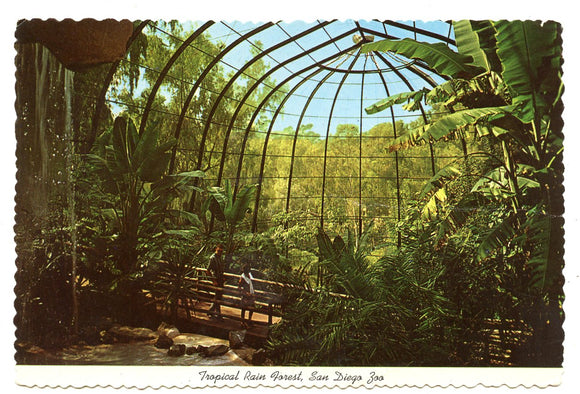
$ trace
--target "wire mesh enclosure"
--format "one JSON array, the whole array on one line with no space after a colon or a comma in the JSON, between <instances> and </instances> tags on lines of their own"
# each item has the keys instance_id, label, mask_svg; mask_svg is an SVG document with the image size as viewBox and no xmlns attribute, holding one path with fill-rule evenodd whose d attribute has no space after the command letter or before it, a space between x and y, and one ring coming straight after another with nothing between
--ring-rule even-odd
<instances>
[{"instance_id":1,"label":"wire mesh enclosure","mask_svg":"<svg viewBox=\"0 0 580 394\"><path fill-rule=\"evenodd\" d=\"M227 179L236 187L243 184L258 184L252 219L253 231L265 230L275 213L298 211L308 212L303 218L320 223L350 223L359 231L373 219L392 224L400 218L405 196L411 195L447 161L462 154L461 150L436 152L434 145L410 155L387 152L386 147L405 123L426 121L437 114L423 105L415 112L393 110L369 116L364 109L387 96L434 86L445 80L422 61L404 58L390 53L360 53L361 44L384 38L411 38L443 43L454 48L451 24L442 22L423 24L388 21L318 21L313 23L269 23L258 25L227 22L187 24L179 34L166 24L144 22L135 30L153 36L168 48L166 62L155 67L122 59L148 76L145 81L137 79L133 94L145 104L125 103L115 95L105 92L97 99L93 135L99 132L99 114L105 102L116 110L134 112L141 117L141 131L151 118L163 116L178 142L172 153L170 169L175 172L194 169L206 169L205 185L221 185ZM184 69L185 58L195 58L197 70ZM114 80L118 62L110 69L110 81ZM155 105L171 100L171 108L164 104Z\"/></svg>"},{"instance_id":2,"label":"wire mesh enclosure","mask_svg":"<svg viewBox=\"0 0 580 394\"><path fill-rule=\"evenodd\" d=\"M93 317L83 314L81 305L97 305L98 315L152 324L160 310L176 322L184 304L188 313L207 310L194 302L216 300L226 290L238 297L223 303L233 309L243 298L235 288L203 276L216 244L225 245L224 265L230 279L251 263L263 288L261 302L268 311L268 324L277 319L271 338L268 326L258 334L274 350L296 345L286 354L275 354L277 362L358 365L497 365L556 366L561 363L563 235L561 29L556 22L508 21L460 21L326 20L286 22L69 21L31 20L17 24L17 190L16 203L18 337L43 343L78 336L79 325L93 326ZM71 335L47 336L42 326L58 327Z\"/></svg>"}]
</instances>

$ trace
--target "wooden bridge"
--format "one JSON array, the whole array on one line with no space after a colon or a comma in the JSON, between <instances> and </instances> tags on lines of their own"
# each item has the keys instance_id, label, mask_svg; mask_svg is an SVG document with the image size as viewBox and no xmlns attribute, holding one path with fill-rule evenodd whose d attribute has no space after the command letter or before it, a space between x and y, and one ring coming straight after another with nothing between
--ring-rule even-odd
<instances>
[{"instance_id":1,"label":"wooden bridge","mask_svg":"<svg viewBox=\"0 0 580 394\"><path fill-rule=\"evenodd\" d=\"M227 339L230 331L238 331L246 328L242 327L241 308L241 293L238 289L240 275L225 272L226 284L222 287L216 287L206 273L206 269L198 268L196 277L186 278L187 284L194 293L196 298L179 298L174 313L178 314L176 320L168 307L158 300L156 305L158 313L179 323L180 329L214 337ZM474 357L483 365L508 366L512 365L511 354L516 351L531 337L531 330L521 321L488 319L482 324L480 319L471 328L473 336ZM255 306L246 310L253 310L251 325L247 328L245 340L248 345L259 347L267 339L270 327L280 322L284 303L281 290L292 285L255 278L253 281L255 289ZM224 293L218 302L221 308L220 314L210 311L216 291ZM349 298L346 294L328 293L336 297Z\"/></svg>"},{"instance_id":2,"label":"wooden bridge","mask_svg":"<svg viewBox=\"0 0 580 394\"><path fill-rule=\"evenodd\" d=\"M194 277L184 279L188 288L192 290L195 297L180 297L173 309L164 304L163 300L156 300L157 312L162 316L177 320L181 326L198 333L215 337L227 338L229 331L247 330L246 338L249 343L263 343L267 338L270 326L277 323L281 320L283 299L282 290L286 284L255 278L253 280L255 291L255 302L253 307L244 307L247 327L242 324L244 321L241 316L241 302L242 292L237 288L241 275L230 273L224 273L225 283L223 287L214 286L212 279L206 275L206 269L198 268ZM220 312L211 311L210 308L215 302L220 305ZM213 300L216 292L222 293L221 300ZM248 320L248 311L253 311L252 320Z\"/></svg>"}]
</instances>

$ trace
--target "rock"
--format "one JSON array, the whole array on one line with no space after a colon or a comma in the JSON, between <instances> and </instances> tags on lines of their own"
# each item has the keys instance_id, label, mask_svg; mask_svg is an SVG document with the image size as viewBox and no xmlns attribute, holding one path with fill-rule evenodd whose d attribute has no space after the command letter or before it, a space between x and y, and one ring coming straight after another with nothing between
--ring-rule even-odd
<instances>
[{"instance_id":1,"label":"rock","mask_svg":"<svg viewBox=\"0 0 580 394\"><path fill-rule=\"evenodd\" d=\"M156 334L152 330L145 328L136 328L125 326L115 326L106 331L110 335L114 337L117 342L121 342L125 343L139 341L146 341L151 340L156 338Z\"/></svg>"},{"instance_id":2,"label":"rock","mask_svg":"<svg viewBox=\"0 0 580 394\"><path fill-rule=\"evenodd\" d=\"M177 357L182 356L185 354L186 350L186 345L184 344L173 344L169 349L167 355L173 357Z\"/></svg>"},{"instance_id":3,"label":"rock","mask_svg":"<svg viewBox=\"0 0 580 394\"><path fill-rule=\"evenodd\" d=\"M106 330L100 332L100 341L104 344L113 344L117 342L116 338L108 331L104 331Z\"/></svg>"},{"instance_id":4,"label":"rock","mask_svg":"<svg viewBox=\"0 0 580 394\"><path fill-rule=\"evenodd\" d=\"M204 354L205 357L215 357L220 356L228 352L229 351L229 347L225 345L214 345L208 347Z\"/></svg>"},{"instance_id":5,"label":"rock","mask_svg":"<svg viewBox=\"0 0 580 394\"><path fill-rule=\"evenodd\" d=\"M256 351L256 350L250 347L249 347L243 346L245 347L234 349L231 350L239 357L249 364L252 364L252 359L253 355Z\"/></svg>"},{"instance_id":6,"label":"rock","mask_svg":"<svg viewBox=\"0 0 580 394\"><path fill-rule=\"evenodd\" d=\"M246 330L241 330L243 331L230 331L228 335L229 337L229 347L232 349L237 349L241 348L244 344L245 334L246 336Z\"/></svg>"},{"instance_id":7,"label":"rock","mask_svg":"<svg viewBox=\"0 0 580 394\"><path fill-rule=\"evenodd\" d=\"M165 335L160 335L157 340L154 346L161 349L169 349L174 343L173 339L172 339Z\"/></svg>"},{"instance_id":8,"label":"rock","mask_svg":"<svg viewBox=\"0 0 580 394\"><path fill-rule=\"evenodd\" d=\"M186 354L188 355L192 355L197 352L198 352L198 348L195 346L187 346L186 349Z\"/></svg>"},{"instance_id":9,"label":"rock","mask_svg":"<svg viewBox=\"0 0 580 394\"><path fill-rule=\"evenodd\" d=\"M204 356L206 356L208 350L208 346L198 345L196 349L197 352Z\"/></svg>"},{"instance_id":10,"label":"rock","mask_svg":"<svg viewBox=\"0 0 580 394\"><path fill-rule=\"evenodd\" d=\"M161 336L162 335L164 335L172 339L180 335L180 331L174 326L168 324L164 322L162 322L157 329L157 333Z\"/></svg>"},{"instance_id":11,"label":"rock","mask_svg":"<svg viewBox=\"0 0 580 394\"><path fill-rule=\"evenodd\" d=\"M253 365L260 366L264 365L267 359L267 354L265 350L263 349L258 349L257 351L252 354L252 358L251 362Z\"/></svg>"},{"instance_id":12,"label":"rock","mask_svg":"<svg viewBox=\"0 0 580 394\"><path fill-rule=\"evenodd\" d=\"M80 327L79 333L81 340L85 342L86 344L94 346L101 343L101 338L99 329L93 325L88 326Z\"/></svg>"},{"instance_id":13,"label":"rock","mask_svg":"<svg viewBox=\"0 0 580 394\"><path fill-rule=\"evenodd\" d=\"M35 365L46 364L55 364L59 361L56 356L40 347L29 343L19 343L21 342L15 344L16 351L15 358L18 364L24 364Z\"/></svg>"}]
</instances>

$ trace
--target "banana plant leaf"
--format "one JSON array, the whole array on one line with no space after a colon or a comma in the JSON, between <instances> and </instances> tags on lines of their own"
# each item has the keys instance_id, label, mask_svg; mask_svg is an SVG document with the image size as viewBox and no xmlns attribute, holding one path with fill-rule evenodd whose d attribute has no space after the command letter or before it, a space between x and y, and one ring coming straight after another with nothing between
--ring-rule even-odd
<instances>
[{"instance_id":1,"label":"banana plant leaf","mask_svg":"<svg viewBox=\"0 0 580 394\"><path fill-rule=\"evenodd\" d=\"M471 21L467 20L453 21L453 27L455 35L458 52L464 55L471 56L473 60L470 64L474 66L483 68L487 70L490 70L486 55L485 54L481 47L479 36L472 26Z\"/></svg>"},{"instance_id":2,"label":"banana plant leaf","mask_svg":"<svg viewBox=\"0 0 580 394\"><path fill-rule=\"evenodd\" d=\"M410 100L414 102L420 102L429 90L429 89L424 88L418 91L404 92L393 95L377 102L370 106L365 108L365 112L370 115L380 112L393 106L397 104L402 104Z\"/></svg>"},{"instance_id":3,"label":"banana plant leaf","mask_svg":"<svg viewBox=\"0 0 580 394\"><path fill-rule=\"evenodd\" d=\"M490 117L508 116L512 106L502 106L500 107L476 108L455 112L438 119L434 123L418 127L400 136L389 146L389 150L393 151L431 141L437 141L445 138L449 138L452 134L466 127L475 125L481 122L490 120Z\"/></svg>"},{"instance_id":4,"label":"banana plant leaf","mask_svg":"<svg viewBox=\"0 0 580 394\"><path fill-rule=\"evenodd\" d=\"M439 73L445 75L456 78L469 78L477 75L485 71L484 68L471 65L473 58L453 51L446 45L442 43L432 43L420 42L407 38L400 40L383 40L371 43L364 44L361 49L361 53L368 53L373 51L392 52L402 55L410 59L419 59L423 61Z\"/></svg>"},{"instance_id":5,"label":"banana plant leaf","mask_svg":"<svg viewBox=\"0 0 580 394\"><path fill-rule=\"evenodd\" d=\"M561 52L559 26L556 22L547 22L543 24L535 21L504 21L494 22L497 33L497 54L502 63L503 68L502 75L504 80L512 92L513 104L521 104L518 108L516 115L523 123L530 123L539 119L550 112L553 104L560 91L561 83L560 75L561 69Z\"/></svg>"},{"instance_id":6,"label":"banana plant leaf","mask_svg":"<svg viewBox=\"0 0 580 394\"><path fill-rule=\"evenodd\" d=\"M552 285L561 271L561 267L557 266L560 259L554 255L555 251L551 247L552 227L558 220L545 213L540 209L533 209L528 212L528 217L524 225L528 229L527 234L527 240L532 245L530 258L528 262L531 271L530 286L537 289L544 290Z\"/></svg>"},{"instance_id":7,"label":"banana plant leaf","mask_svg":"<svg viewBox=\"0 0 580 394\"><path fill-rule=\"evenodd\" d=\"M133 153L137 144L138 135L134 123L124 117L118 117L114 120L112 135L112 144L114 159L116 164L119 168L120 171L129 172L132 167L132 161Z\"/></svg>"},{"instance_id":8,"label":"banana plant leaf","mask_svg":"<svg viewBox=\"0 0 580 394\"><path fill-rule=\"evenodd\" d=\"M484 53L486 58L487 68L489 70L497 73L501 73L502 69L501 63L497 55L497 50L496 31L491 21L487 20L471 20L470 23L474 32L478 35L479 44L481 49ZM456 38L457 40L457 33Z\"/></svg>"},{"instance_id":9,"label":"banana plant leaf","mask_svg":"<svg viewBox=\"0 0 580 394\"><path fill-rule=\"evenodd\" d=\"M470 192L480 193L486 197L493 199L503 200L514 196L514 192L510 190L508 175L504 166L498 166L487 173L476 182Z\"/></svg>"},{"instance_id":10,"label":"banana plant leaf","mask_svg":"<svg viewBox=\"0 0 580 394\"><path fill-rule=\"evenodd\" d=\"M476 256L476 261L481 261L487 258L495 251L508 245L517 235L518 230L520 227L520 217L512 212L512 213L496 224L484 238L479 245Z\"/></svg>"},{"instance_id":11,"label":"banana plant leaf","mask_svg":"<svg viewBox=\"0 0 580 394\"><path fill-rule=\"evenodd\" d=\"M427 197L432 195L435 191L445 186L449 181L457 178L462 175L462 171L453 163L442 168L434 175L429 180L422 189L418 199L423 199Z\"/></svg>"},{"instance_id":12,"label":"banana plant leaf","mask_svg":"<svg viewBox=\"0 0 580 394\"><path fill-rule=\"evenodd\" d=\"M330 238L323 229L319 229L317 235L317 241L319 253L322 260L330 260L338 258L338 256L336 252L333 244Z\"/></svg>"},{"instance_id":13,"label":"banana plant leaf","mask_svg":"<svg viewBox=\"0 0 580 394\"><path fill-rule=\"evenodd\" d=\"M239 223L245 216L247 212L252 201L254 200L257 187L256 185L244 185L238 192L234 199L231 203L231 208L226 211L226 219L231 225L235 225Z\"/></svg>"}]
</instances>

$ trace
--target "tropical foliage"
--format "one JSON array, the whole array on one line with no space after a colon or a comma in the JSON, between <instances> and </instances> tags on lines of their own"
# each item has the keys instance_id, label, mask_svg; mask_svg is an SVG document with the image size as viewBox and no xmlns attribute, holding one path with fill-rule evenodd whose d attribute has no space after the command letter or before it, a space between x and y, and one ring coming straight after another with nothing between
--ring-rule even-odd
<instances>
[{"instance_id":1,"label":"tropical foliage","mask_svg":"<svg viewBox=\"0 0 580 394\"><path fill-rule=\"evenodd\" d=\"M463 21L454 23L458 53L441 44L429 44L408 39L380 41L363 45L363 52L388 51L421 61L450 79L435 87L388 97L367 108L367 113L375 113L405 102L404 109L415 111L422 100L442 112L431 121L402 133L389 147L392 152L437 142L458 140L478 148L442 167L424 186L399 227L403 242L398 251L371 264L350 239L345 243L339 236L332 242L323 234L319 236L319 254L327 275L321 293L303 292L296 296L297 305L313 305L291 311L286 322L275 333L271 346L287 355L285 361L311 364L390 363L394 360L404 364L419 360L425 363L461 365L475 363L477 351L472 335L472 326L482 327L489 318L510 319L524 322L534 331L534 339L529 341L522 365L560 365L562 356L553 350L562 339L562 201L558 198L562 175L561 94L561 54L559 25L552 22ZM403 325L386 336L398 341L374 352L366 347L365 339L382 331L370 326L389 316L379 327ZM391 278L398 278L406 292L391 296L395 288ZM369 303L380 306L383 315L373 315ZM330 290L345 295L345 299L331 299ZM442 336L454 339L445 343L449 348L439 348ZM474 299L491 301L485 305L468 302ZM425 304L412 304L416 299L427 300ZM390 360L389 351L397 353ZM373 361L372 356L385 358Z\"/></svg>"},{"instance_id":2,"label":"tropical foliage","mask_svg":"<svg viewBox=\"0 0 580 394\"><path fill-rule=\"evenodd\" d=\"M410 44L401 49L390 41L383 41L367 45L364 50L391 50L403 54L423 54L425 61L442 73L455 78L429 91L425 90L411 96L414 101L423 99L430 104L441 104L449 110L448 114L403 135L390 146L392 150L449 138L465 138L468 133L490 139L502 149L502 156L485 153L496 164L478 179L474 178L472 193L479 194L488 200L502 202L507 211L498 214L498 219L479 248L479 259L486 258L513 239L534 244L529 262L533 270L531 286L545 290L556 280L560 259L549 255L558 252L550 246L550 234L559 227L551 225L552 218L560 215L558 203L554 204L550 190L559 184L562 145L560 117L562 88L559 26L551 21L544 24L534 22L476 22L462 21L455 24L459 53L431 51L425 57L425 44L414 46ZM446 177L463 175L454 163L442 169L428 184L422 196L435 197L442 203ZM454 213L461 210L461 204L437 213L448 218L443 224L451 229L461 225L463 217ZM391 101L374 105L369 111L382 110L397 102ZM438 208L431 197L425 209L432 213ZM532 230L530 237L517 237L525 229ZM527 250L530 245L520 243L518 247Z\"/></svg>"},{"instance_id":3,"label":"tropical foliage","mask_svg":"<svg viewBox=\"0 0 580 394\"><path fill-rule=\"evenodd\" d=\"M177 303L198 297L192 283L217 243L225 243L231 271L250 258L256 276L286 283L283 320L272 328L267 346L274 363L296 365L490 365L482 355L496 324L515 324L518 338L504 341L512 365L557 366L561 364L563 202L562 197L562 67L560 26L555 22L454 21L455 47L409 39L376 41L362 45L362 54L385 52L438 73L444 82L431 87L391 95L365 108L370 115L401 106L403 110L424 112L421 119L379 123L364 131L362 124L340 123L326 136L310 122L276 131L267 114L285 100L285 86L274 92L275 80L263 77L269 66L262 42L247 40L254 61L232 70L219 60L226 44L204 32L195 37L179 23L151 22L136 36L127 59L120 62L108 93L109 106L100 120L88 118L81 113L108 70L101 67L76 78L78 133L101 133L85 140L90 147L74 153L70 134L43 148L56 157L53 173L41 175L43 166L26 147L37 143L23 132L18 160L31 160L30 169L20 170L21 185L46 192L28 205L41 212L36 217L19 208L18 302L20 337L50 345L57 343L36 327L49 327L65 334L74 333L78 318L86 327L102 316L144 324L158 311L144 309L154 298L174 323L178 321ZM374 218L365 229L363 218ZM29 87L27 98L37 94Z\"/></svg>"},{"instance_id":4,"label":"tropical foliage","mask_svg":"<svg viewBox=\"0 0 580 394\"><path fill-rule=\"evenodd\" d=\"M177 197L190 195L194 187L192 183L204 173L194 172L166 175L170 157L169 152L175 141L160 144L157 127L149 127L140 135L131 120L124 117L117 117L111 131L102 135L96 143L92 154L87 156L90 174L87 187L93 198L104 228L100 235L100 240L106 240L112 253L104 260L113 259L109 270L114 279L110 284L112 290L134 297L141 287L138 283L148 263L161 257L162 251L158 239L166 231L197 232L200 225L197 215L172 207L172 201ZM171 227L167 226L167 219L173 219L174 223ZM96 263L103 265L103 261Z\"/></svg>"}]
</instances>

